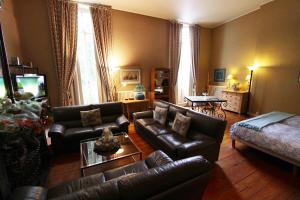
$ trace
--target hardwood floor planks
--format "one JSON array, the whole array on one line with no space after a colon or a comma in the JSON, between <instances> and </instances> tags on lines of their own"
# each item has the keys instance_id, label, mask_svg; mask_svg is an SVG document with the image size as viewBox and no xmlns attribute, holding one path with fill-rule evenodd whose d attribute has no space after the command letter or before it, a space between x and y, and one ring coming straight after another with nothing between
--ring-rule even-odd
<instances>
[{"instance_id":1,"label":"hardwood floor planks","mask_svg":"<svg viewBox=\"0 0 300 200\"><path fill-rule=\"evenodd\" d=\"M229 130L233 123L245 119L247 117L227 112L227 117L228 123L223 141L221 147L220 156L212 175L211 180L204 194L203 200L284 200L300 200L300 178L292 176L292 165L266 154L246 146L238 142L236 144L236 149L231 149L231 142ZM80 169L79 154L68 154L55 158L49 176L47 184L51 187L63 182L78 178L80 177ZM152 147L143 140L136 132L131 122L129 129L129 133L139 147L143 152L143 158L147 157L150 153L154 151Z\"/></svg>"}]
</instances>

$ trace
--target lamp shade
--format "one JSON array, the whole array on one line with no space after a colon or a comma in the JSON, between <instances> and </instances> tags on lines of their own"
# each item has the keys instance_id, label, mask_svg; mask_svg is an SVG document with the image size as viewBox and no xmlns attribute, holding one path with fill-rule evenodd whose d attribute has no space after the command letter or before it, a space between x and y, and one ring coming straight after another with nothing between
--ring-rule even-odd
<instances>
[{"instance_id":1,"label":"lamp shade","mask_svg":"<svg viewBox=\"0 0 300 200\"><path fill-rule=\"evenodd\" d=\"M256 64L255 64L251 66L248 66L248 69L252 71L256 70L259 66Z\"/></svg>"},{"instance_id":2,"label":"lamp shade","mask_svg":"<svg viewBox=\"0 0 300 200\"><path fill-rule=\"evenodd\" d=\"M231 74L227 76L227 80L229 80L233 79L233 74L232 76Z\"/></svg>"}]
</instances>

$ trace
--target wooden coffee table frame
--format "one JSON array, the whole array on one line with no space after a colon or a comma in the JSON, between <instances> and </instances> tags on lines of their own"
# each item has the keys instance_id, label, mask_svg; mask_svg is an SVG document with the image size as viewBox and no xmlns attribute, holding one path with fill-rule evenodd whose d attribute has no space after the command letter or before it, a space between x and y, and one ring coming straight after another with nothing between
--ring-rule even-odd
<instances>
[{"instance_id":1,"label":"wooden coffee table frame","mask_svg":"<svg viewBox=\"0 0 300 200\"><path fill-rule=\"evenodd\" d=\"M81 176L84 177L85 175L84 171L89 168L96 167L101 165L105 165L109 163L111 163L115 161L118 161L122 159L129 158L131 157L134 161L136 161L138 160L134 157L137 155L139 155L139 159L142 160L143 158L143 154L139 147L138 147L128 134L127 135L130 141L135 147L137 150L137 152L132 153L128 154L109 160L99 163L92 164L87 166L83 166L83 156L85 156L85 155L82 151L82 143L84 143L90 141L96 140L99 138L94 138L86 140L81 141L80 144L80 151L81 169Z\"/></svg>"}]
</instances>

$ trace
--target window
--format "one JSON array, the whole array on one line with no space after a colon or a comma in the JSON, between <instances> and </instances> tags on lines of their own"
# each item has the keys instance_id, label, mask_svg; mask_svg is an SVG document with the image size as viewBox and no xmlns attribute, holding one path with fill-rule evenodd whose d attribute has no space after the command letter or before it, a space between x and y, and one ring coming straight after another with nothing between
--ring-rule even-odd
<instances>
[{"instance_id":1,"label":"window","mask_svg":"<svg viewBox=\"0 0 300 200\"><path fill-rule=\"evenodd\" d=\"M187 96L192 95L192 87L193 83L192 76L192 66L191 45L191 41L190 34L189 25L183 25L182 34L182 43L181 52L180 63L178 72L177 85L177 89L176 100L177 104L184 104L184 97Z\"/></svg>"},{"instance_id":2,"label":"window","mask_svg":"<svg viewBox=\"0 0 300 200\"><path fill-rule=\"evenodd\" d=\"M95 42L93 26L92 19L89 7L83 5L79 5L78 10L78 42L77 51L78 65L79 79L81 82L81 91L83 100L82 104L94 104L99 103L99 94L98 89L99 84L97 66L95 46Z\"/></svg>"}]
</instances>

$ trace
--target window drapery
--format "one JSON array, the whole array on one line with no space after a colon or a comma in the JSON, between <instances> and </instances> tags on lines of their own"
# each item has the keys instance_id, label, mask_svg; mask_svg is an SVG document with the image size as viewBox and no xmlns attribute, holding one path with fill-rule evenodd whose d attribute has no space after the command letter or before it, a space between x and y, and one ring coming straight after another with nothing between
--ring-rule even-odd
<instances>
[{"instance_id":1,"label":"window drapery","mask_svg":"<svg viewBox=\"0 0 300 200\"><path fill-rule=\"evenodd\" d=\"M111 72L110 67L110 62L112 50L112 36L111 7L105 7L101 6L95 7L95 6L90 8L91 11L94 30L96 45L97 58L98 62L98 67L103 88L104 94L106 98L106 101L112 101L116 100L116 90L114 86Z\"/></svg>"},{"instance_id":2,"label":"window drapery","mask_svg":"<svg viewBox=\"0 0 300 200\"><path fill-rule=\"evenodd\" d=\"M169 66L171 73L171 83L170 87L171 91L171 102L176 103L176 94L175 96L176 91L176 87L178 75L179 66L180 62L181 51L182 39L182 27L183 25L176 22L170 22L169 27Z\"/></svg>"},{"instance_id":3,"label":"window drapery","mask_svg":"<svg viewBox=\"0 0 300 200\"><path fill-rule=\"evenodd\" d=\"M54 55L56 72L58 80L58 88L60 103L62 105L68 105L72 103L70 98L71 94L70 90L75 67L76 63L77 45L77 4L69 3L64 1L54 0L48 0L48 10L52 40Z\"/></svg>"}]
</instances>

